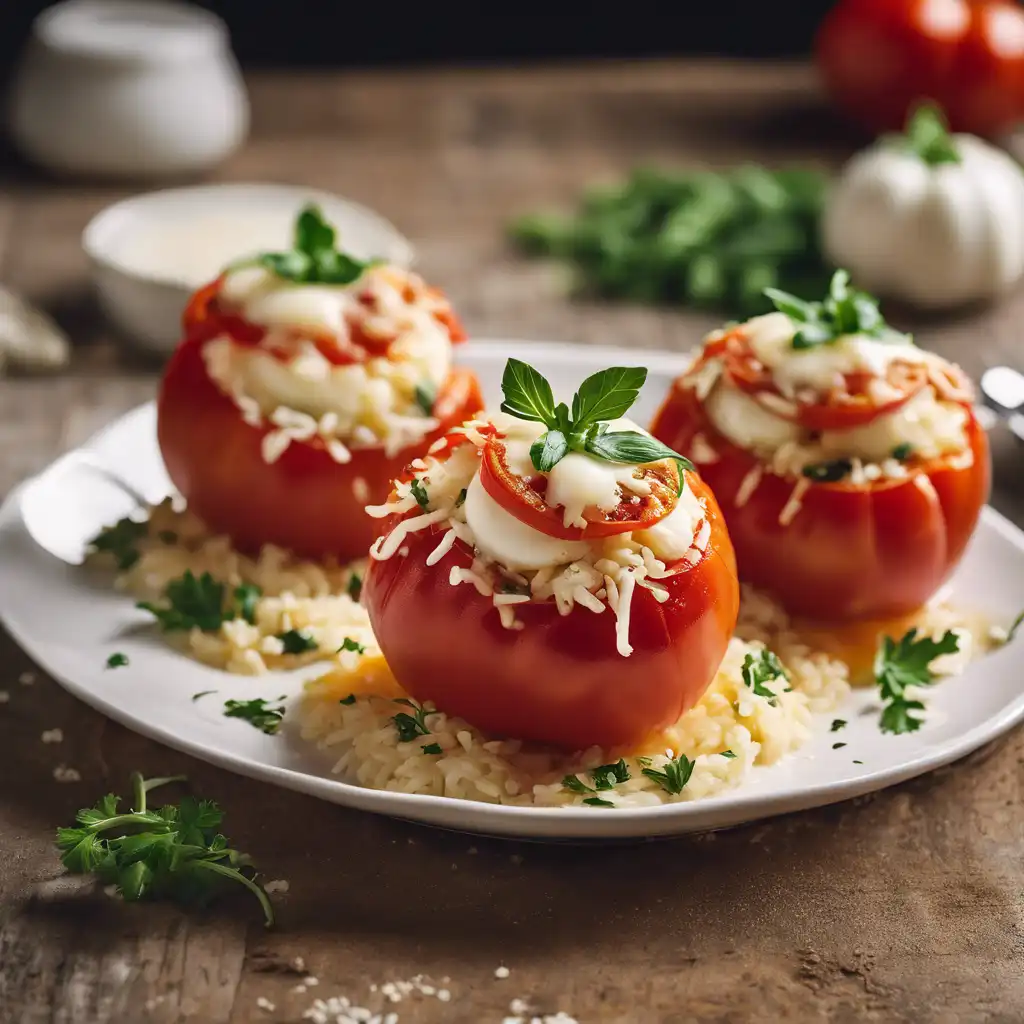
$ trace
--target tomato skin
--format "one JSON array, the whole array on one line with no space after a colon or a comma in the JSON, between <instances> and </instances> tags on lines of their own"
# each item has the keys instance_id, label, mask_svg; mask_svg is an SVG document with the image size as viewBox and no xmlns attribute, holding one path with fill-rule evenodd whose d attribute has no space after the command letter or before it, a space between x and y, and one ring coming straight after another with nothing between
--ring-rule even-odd
<instances>
[{"instance_id":1,"label":"tomato skin","mask_svg":"<svg viewBox=\"0 0 1024 1024\"><path fill-rule=\"evenodd\" d=\"M944 108L953 130L991 136L1012 128L1024 112L1024 10L1009 0L840 0L823 21L816 40L816 58L827 88L840 105L867 128L876 132L901 130L913 105L930 98Z\"/></svg>"},{"instance_id":2,"label":"tomato skin","mask_svg":"<svg viewBox=\"0 0 1024 1024\"><path fill-rule=\"evenodd\" d=\"M434 439L482 408L483 400L475 375L463 369L454 370L438 397L435 412L442 424L419 445L388 459L380 448L353 449L351 462L341 465L331 457L321 439L291 444L273 465L263 461L260 443L271 427L252 427L243 420L236 406L208 376L201 351L206 339L201 332L180 345L166 368L158 398L157 438L169 476L194 513L216 532L228 534L239 549L254 553L264 544L271 543L308 558L334 557L341 561L364 557L376 531L377 523L364 513L365 505L383 501L407 462ZM352 486L357 477L366 481L369 499L357 499Z\"/></svg>"},{"instance_id":3,"label":"tomato skin","mask_svg":"<svg viewBox=\"0 0 1024 1024\"><path fill-rule=\"evenodd\" d=\"M494 606L470 584L450 585L449 576L452 566L470 567L473 555L459 542L436 565L427 567L424 560L439 540L440 531L422 531L408 536L409 556L370 562L362 595L382 652L397 680L416 700L432 702L438 709L464 718L488 734L544 742L575 751L591 746L635 748L655 731L671 725L703 695L722 660L737 618L739 597L734 554L725 525L711 492L694 473L687 476L697 496L705 498L712 532L702 561L659 583L669 589L669 600L660 605L646 588L637 586L632 600L630 634L633 652L625 658L616 651L615 617L609 608L598 615L581 607L562 617L552 601L516 605L516 616L525 626L520 630L504 629ZM381 533L390 532L399 516L384 522Z\"/></svg>"},{"instance_id":4,"label":"tomato skin","mask_svg":"<svg viewBox=\"0 0 1024 1024\"><path fill-rule=\"evenodd\" d=\"M748 501L740 507L735 498L747 473L759 463L755 456L732 444L714 430L695 394L676 383L651 426L654 436L685 454L699 432L719 456L714 463L703 463L699 469L717 496L736 549L741 579L772 594L790 612L820 621L887 618L917 611L939 588L959 562L990 490L990 463L987 437L969 408L968 440L975 459L970 467L956 469L954 456L908 465L909 477L855 485L847 482L810 484L802 498L801 508L789 525L780 525L779 518L797 482L765 472Z\"/></svg>"}]
</instances>

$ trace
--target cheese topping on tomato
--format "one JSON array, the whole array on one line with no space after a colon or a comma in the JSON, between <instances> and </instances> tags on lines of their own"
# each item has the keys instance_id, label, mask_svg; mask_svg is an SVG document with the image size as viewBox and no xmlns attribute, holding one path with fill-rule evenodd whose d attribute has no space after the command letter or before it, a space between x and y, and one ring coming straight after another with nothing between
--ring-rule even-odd
<instances>
[{"instance_id":1,"label":"cheese topping on tomato","mask_svg":"<svg viewBox=\"0 0 1024 1024\"><path fill-rule=\"evenodd\" d=\"M769 371L777 390L751 394L734 384L717 356L703 362L686 378L716 432L735 445L756 454L768 470L779 475L800 477L808 467L848 462L850 477L855 484L885 476L907 476L906 458L929 459L969 451L967 430L970 414L963 402L945 399L931 382L890 412L882 412L857 425L831 430L811 430L798 423L798 402L812 402L844 384L845 375L867 375L870 379L868 393L881 403L901 397L885 378L894 362L926 368L930 381L941 375L944 360L907 342L882 340L856 335L798 350L792 347L796 326L786 314L775 312L750 320L740 328L756 360ZM707 438L700 435L700 449L690 453L697 463L716 461L717 455ZM721 333L710 336L709 343L720 341Z\"/></svg>"},{"instance_id":2,"label":"cheese topping on tomato","mask_svg":"<svg viewBox=\"0 0 1024 1024\"><path fill-rule=\"evenodd\" d=\"M428 564L439 562L458 540L473 553L472 569L451 568L451 585L471 584L483 595L491 598L506 629L523 628L515 616L515 605L535 600L553 600L562 614L570 614L577 605L597 614L610 608L616 619L618 652L627 657L631 650L628 639L630 601L637 585L646 587L661 602L669 593L656 582L701 560L711 534L706 511L687 483L669 515L645 529L580 540L556 538L518 519L489 494L481 480L481 453L486 440L480 429L494 425L507 443L509 469L527 479L540 475L529 459L529 445L544 431L541 426L498 414L492 420L469 423L463 429L469 442L440 458L432 454L414 464L416 490L411 482L397 484L391 502L366 509L374 517L420 512L402 519L370 549L371 558L382 560L398 555L409 534L425 529L443 531ZM547 504L564 507L567 517L585 524L584 509L616 509L624 496L650 486L633 475L638 467L608 463L575 453L565 456L547 475ZM642 431L628 420L617 420L609 429ZM435 443L436 452L444 448L444 441Z\"/></svg>"},{"instance_id":3,"label":"cheese topping on tomato","mask_svg":"<svg viewBox=\"0 0 1024 1024\"><path fill-rule=\"evenodd\" d=\"M268 421L279 429L266 440L264 454L270 462L280 455L290 440L303 440L317 434L334 443L331 451L340 462L349 448L383 445L390 455L416 442L436 427L437 421L425 413L417 394L433 395L443 384L452 368L452 345L447 327L434 315L447 309L447 302L425 286L419 278L395 267L371 267L350 285L295 284L260 268L246 268L227 274L219 298L248 322L267 329L259 345L242 345L226 336L211 340L202 348L208 374L233 399L249 422ZM381 352L361 362L337 364L325 357L312 340L326 336L347 342L353 316L366 337L381 339Z\"/></svg>"}]
</instances>

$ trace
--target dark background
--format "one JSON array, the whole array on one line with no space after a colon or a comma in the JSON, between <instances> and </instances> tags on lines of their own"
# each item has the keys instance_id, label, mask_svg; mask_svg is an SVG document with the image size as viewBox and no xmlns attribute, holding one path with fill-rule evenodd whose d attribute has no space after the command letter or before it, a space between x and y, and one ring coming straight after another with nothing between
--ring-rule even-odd
<instances>
[{"instance_id":1,"label":"dark background","mask_svg":"<svg viewBox=\"0 0 1024 1024\"><path fill-rule=\"evenodd\" d=\"M510 3L448 3L408 0L216 0L200 4L227 19L237 54L246 66L331 67L433 63L513 63L556 58L694 55L780 58L808 54L816 25L836 0L622 0L618 2L551 0L546 4ZM0 0L0 67L6 72L23 44L35 13L51 5L43 0Z\"/></svg>"}]
</instances>

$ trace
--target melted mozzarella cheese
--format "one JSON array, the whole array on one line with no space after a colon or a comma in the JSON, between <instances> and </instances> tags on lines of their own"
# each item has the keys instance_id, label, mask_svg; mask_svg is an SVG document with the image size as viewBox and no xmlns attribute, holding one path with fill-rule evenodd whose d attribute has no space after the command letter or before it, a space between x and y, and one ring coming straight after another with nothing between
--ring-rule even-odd
<instances>
[{"instance_id":1,"label":"melted mozzarella cheese","mask_svg":"<svg viewBox=\"0 0 1024 1024\"><path fill-rule=\"evenodd\" d=\"M759 452L771 452L784 444L797 441L800 435L799 428L793 423L770 412L744 392L731 386L721 385L714 389L705 402L705 410L717 432L739 447Z\"/></svg>"},{"instance_id":2,"label":"melted mozzarella cheese","mask_svg":"<svg viewBox=\"0 0 1024 1024\"><path fill-rule=\"evenodd\" d=\"M929 355L912 344L878 340L860 335L847 335L833 342L804 349L794 349L791 344L796 328L791 319L784 314L778 312L751 319L743 328L754 354L761 363L771 370L774 380L781 393L791 398L803 389L822 394L841 384L843 375L862 371L884 379L891 363L897 360L918 364L928 363Z\"/></svg>"},{"instance_id":3,"label":"melted mozzarella cheese","mask_svg":"<svg viewBox=\"0 0 1024 1024\"><path fill-rule=\"evenodd\" d=\"M566 564L586 556L591 550L590 542L562 540L550 537L521 522L503 508L486 493L477 474L468 486L464 507L466 521L473 533L476 545L486 556L513 571L537 570Z\"/></svg>"},{"instance_id":4,"label":"melted mozzarella cheese","mask_svg":"<svg viewBox=\"0 0 1024 1024\"><path fill-rule=\"evenodd\" d=\"M650 548L655 557L666 562L675 561L684 557L693 545L698 523L707 516L696 496L686 484L676 506L666 518L647 529L635 532L632 537L637 543Z\"/></svg>"}]
</instances>

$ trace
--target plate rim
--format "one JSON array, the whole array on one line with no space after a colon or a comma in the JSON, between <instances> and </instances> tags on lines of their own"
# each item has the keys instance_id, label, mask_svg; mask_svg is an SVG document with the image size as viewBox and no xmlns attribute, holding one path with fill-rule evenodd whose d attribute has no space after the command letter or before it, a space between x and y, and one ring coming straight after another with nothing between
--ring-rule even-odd
<instances>
[{"instance_id":1,"label":"plate rim","mask_svg":"<svg viewBox=\"0 0 1024 1024\"><path fill-rule=\"evenodd\" d=\"M0 620L18 645L63 688L90 707L140 735L237 774L348 807L401 819L440 825L462 816L476 820L462 822L463 830L511 838L641 838L702 831L761 820L793 811L814 809L881 790L941 768L1002 737L1024 719L1024 691L982 722L938 748L886 768L864 770L844 779L799 786L770 794L744 791L742 787L697 800L642 807L620 807L611 815L597 815L592 808L517 806L471 801L462 798L371 789L343 779L259 761L252 756L213 748L128 712L55 667L35 637L23 627L7 588L0 588ZM611 357L638 360L661 372L676 373L687 356L665 351L521 340L491 339L473 341L465 348L494 358L513 346L518 353L554 355L570 360L581 353L607 352ZM53 557L34 544L21 516L21 498L26 488L83 452L90 452L129 421L149 414L155 402L151 400L130 409L95 432L81 445L56 457L47 467L13 487L0 505L0 539L19 533L39 558ZM1024 553L1024 532L991 506L984 507L978 527L993 530L1004 541ZM1009 656L1006 649L988 654L989 659ZM702 819L722 820L728 824L700 824Z\"/></svg>"}]
</instances>

